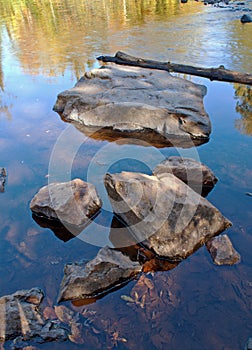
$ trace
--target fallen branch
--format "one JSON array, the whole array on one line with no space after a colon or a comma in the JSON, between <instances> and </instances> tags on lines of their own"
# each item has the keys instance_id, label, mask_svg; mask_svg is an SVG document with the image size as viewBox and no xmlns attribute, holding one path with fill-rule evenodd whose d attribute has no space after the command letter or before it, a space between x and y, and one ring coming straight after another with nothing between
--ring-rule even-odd
<instances>
[{"instance_id":1,"label":"fallen branch","mask_svg":"<svg viewBox=\"0 0 252 350\"><path fill-rule=\"evenodd\" d=\"M170 72L174 72L198 76L210 79L212 81L216 80L217 81L234 82L243 84L252 85L252 75L247 73L242 73L225 69L222 65L217 68L206 68L196 67L168 62L163 62L151 60L147 60L140 58L134 57L125 53L118 51L115 56L101 56L97 58L99 61L108 62L113 62L117 64L123 65L138 66L138 67L155 69L164 70Z\"/></svg>"}]
</instances>

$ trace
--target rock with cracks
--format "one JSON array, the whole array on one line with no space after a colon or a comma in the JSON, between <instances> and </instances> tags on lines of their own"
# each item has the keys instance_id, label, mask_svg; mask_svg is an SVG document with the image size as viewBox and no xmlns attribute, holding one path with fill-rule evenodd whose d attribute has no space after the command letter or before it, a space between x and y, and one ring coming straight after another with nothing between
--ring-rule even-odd
<instances>
[{"instance_id":1,"label":"rock with cracks","mask_svg":"<svg viewBox=\"0 0 252 350\"><path fill-rule=\"evenodd\" d=\"M138 242L140 242L160 256L168 258L172 260L181 260L188 256L212 237L217 235L232 224L215 207L172 174L166 174L159 178L155 176L151 176L139 173L123 172L118 174L106 174L105 179L105 185L114 211L127 225Z\"/></svg>"},{"instance_id":2,"label":"rock with cracks","mask_svg":"<svg viewBox=\"0 0 252 350\"><path fill-rule=\"evenodd\" d=\"M193 159L189 158L184 158L177 156L171 156L163 161L154 168L153 174L159 177L164 174L171 173L177 177L189 186L195 191L204 196L206 196L214 187L218 180L211 170L205 165Z\"/></svg>"},{"instance_id":3,"label":"rock with cracks","mask_svg":"<svg viewBox=\"0 0 252 350\"><path fill-rule=\"evenodd\" d=\"M213 238L206 243L206 246L215 264L220 265L233 265L239 262L240 262L240 255L234 248L232 244L232 243L227 235L221 235Z\"/></svg>"},{"instance_id":4,"label":"rock with cracks","mask_svg":"<svg viewBox=\"0 0 252 350\"><path fill-rule=\"evenodd\" d=\"M54 110L60 114L64 120L77 123L96 133L100 130L111 130L115 133L119 132L123 135L131 135L135 138L151 133L159 136L161 140L170 143L174 138L208 139L211 131L211 124L203 104L203 98L206 93L205 87L171 75L167 72L133 67L122 67L106 66L86 73L72 89L60 93L54 106Z\"/></svg>"},{"instance_id":5,"label":"rock with cracks","mask_svg":"<svg viewBox=\"0 0 252 350\"><path fill-rule=\"evenodd\" d=\"M11 295L7 295L0 298L0 341L6 341L14 339L14 343L21 343L35 339L34 340L40 343L56 340L57 341L67 339L66 331L57 321L45 320L38 309L44 296L44 294L42 290L38 288L34 288L30 290L21 290Z\"/></svg>"},{"instance_id":6,"label":"rock with cracks","mask_svg":"<svg viewBox=\"0 0 252 350\"><path fill-rule=\"evenodd\" d=\"M113 288L117 287L126 282L136 275L141 271L141 267L138 262L134 262L120 252L108 247L105 247L100 249L96 257L92 260L88 262L84 262L68 264L65 267L63 280L61 284L58 301L74 300L78 299L93 298L104 294Z\"/></svg>"},{"instance_id":7,"label":"rock with cracks","mask_svg":"<svg viewBox=\"0 0 252 350\"><path fill-rule=\"evenodd\" d=\"M102 203L97 193L95 188L92 184L85 182L80 179L75 179L71 181L60 183L52 183L47 186L42 187L32 200L30 204L30 208L35 214L40 215L49 219L59 219L63 224L77 226L86 225L94 215L98 212L101 207Z\"/></svg>"}]
</instances>

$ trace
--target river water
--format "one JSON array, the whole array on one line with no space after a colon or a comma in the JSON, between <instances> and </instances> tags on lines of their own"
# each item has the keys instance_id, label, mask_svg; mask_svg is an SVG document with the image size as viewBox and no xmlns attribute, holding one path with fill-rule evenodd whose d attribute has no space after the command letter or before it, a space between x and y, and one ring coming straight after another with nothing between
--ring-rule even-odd
<instances>
[{"instance_id":1,"label":"river water","mask_svg":"<svg viewBox=\"0 0 252 350\"><path fill-rule=\"evenodd\" d=\"M190 1L184 5L174 0L159 0L140 1L126 0L106 1L48 0L42 1L0 0L0 166L7 169L8 176L4 192L0 194L0 296L37 286L45 291L44 305L51 309L56 302L65 263L93 258L101 245L108 242L107 233L110 227L111 215L99 232L91 232L64 242L49 229L40 227L33 219L28 205L35 193L48 182L48 168L53 150L63 133L74 128L63 122L57 114L52 111L58 93L73 86L85 71L98 66L96 57L102 55L113 55L119 50L145 58L209 67L223 65L227 68L252 73L252 24L241 25L240 16L252 9L250 1L242 5L235 3L222 7L206 6L202 3ZM211 119L213 130L209 142L195 149L201 160L213 170L219 181L207 198L234 224L227 232L234 246L241 255L241 261L238 265L217 267L213 264L207 250L203 247L172 270L149 274L89 305L66 304L71 308L82 313L87 318L84 344L79 345L69 342L60 344L54 343L39 345L43 349L168 349L242 349L252 331L252 200L245 192L252 192L252 122L251 91L248 87L236 84L211 82L206 79L186 76L185 78L207 86L207 94L204 100L205 108ZM112 171L131 170L145 170L151 160L154 166L156 153L164 157L179 153L190 157L192 150L181 150L170 148L150 149L135 145L128 145L91 138L86 138L77 153L72 166L72 177L82 177L85 181L92 160L107 161L107 150L118 155L111 167ZM138 297L145 294L145 303L126 303L122 295ZM63 164L73 140L63 145L61 155Z\"/></svg>"}]
</instances>

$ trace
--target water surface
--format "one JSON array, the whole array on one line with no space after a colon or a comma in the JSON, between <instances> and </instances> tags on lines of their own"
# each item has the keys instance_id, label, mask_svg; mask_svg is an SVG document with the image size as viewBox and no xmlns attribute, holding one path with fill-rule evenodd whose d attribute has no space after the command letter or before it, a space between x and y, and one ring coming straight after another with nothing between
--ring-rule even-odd
<instances>
[{"instance_id":1,"label":"water surface","mask_svg":"<svg viewBox=\"0 0 252 350\"><path fill-rule=\"evenodd\" d=\"M32 218L29 208L29 202L40 187L48 183L48 168L53 148L64 131L72 127L65 123L52 110L58 93L73 86L85 71L98 66L96 57L102 55L113 55L118 50L142 57L208 67L224 64L226 68L247 72L252 72L252 25L242 25L239 20L244 11L233 11L229 8L217 8L190 1L186 4L181 4L177 1L133 1L129 0L107 1L44 1L0 0L0 104L0 166L7 168L8 178L4 193L0 193L0 269L1 275L0 296L36 286L41 287L46 294L44 305L55 306L65 263L94 257L99 248L106 240L109 244L108 237L112 215L104 218L105 222L98 232L88 232L82 239L74 238L66 242L58 239L50 229L40 227ZM92 318L93 327L87 327L85 342L81 349L109 349L117 347L124 349L242 349L248 337L252 335L252 257L252 197L246 196L245 192L252 192L252 134L251 91L247 86L209 81L202 78L185 77L207 86L208 92L205 98L205 107L211 118L213 129L209 142L196 148L200 159L214 171L219 180L214 190L208 197L234 224L227 232L242 259L240 264L230 267L215 267L204 246L171 271L157 272L131 282L126 286L87 306L68 305ZM75 158L71 176L87 179L90 166L97 159L96 169L102 169L103 163L108 162L107 150L118 157L111 166L111 171L131 170L148 171L161 158L181 152L186 156L192 156L194 151L190 149L155 148L138 145L129 145L86 137ZM143 308L136 304L129 305L119 297L136 293L140 297L146 293L146 300ZM69 342L64 344L45 343L41 348L54 349L76 349L81 347ZM62 165L67 159L68 153L74 140L69 139L62 149ZM153 288L147 287L142 278L147 278L153 283ZM249 1L244 7L251 8Z\"/></svg>"}]
</instances>

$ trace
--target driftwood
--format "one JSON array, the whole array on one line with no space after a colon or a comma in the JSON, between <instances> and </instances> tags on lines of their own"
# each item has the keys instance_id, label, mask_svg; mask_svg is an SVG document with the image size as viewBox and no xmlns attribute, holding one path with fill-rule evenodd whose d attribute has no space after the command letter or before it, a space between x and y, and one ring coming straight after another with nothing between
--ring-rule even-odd
<instances>
[{"instance_id":1,"label":"driftwood","mask_svg":"<svg viewBox=\"0 0 252 350\"><path fill-rule=\"evenodd\" d=\"M217 68L208 68L196 67L168 62L163 62L151 60L147 60L140 58L134 57L125 53L118 51L115 56L101 56L97 58L99 61L108 62L113 62L117 64L124 65L136 66L144 68L158 69L167 71L199 76L210 79L211 81L215 80L220 81L241 83L242 84L252 85L252 75L247 73L242 73L225 69L222 65Z\"/></svg>"}]
</instances>

